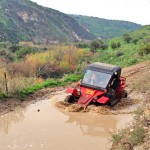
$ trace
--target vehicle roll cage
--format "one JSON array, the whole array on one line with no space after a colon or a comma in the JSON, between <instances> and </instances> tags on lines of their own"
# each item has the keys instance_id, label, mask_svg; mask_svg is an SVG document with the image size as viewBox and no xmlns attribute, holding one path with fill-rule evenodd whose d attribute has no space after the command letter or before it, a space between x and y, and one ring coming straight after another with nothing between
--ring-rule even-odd
<instances>
[{"instance_id":1,"label":"vehicle roll cage","mask_svg":"<svg viewBox=\"0 0 150 150\"><path fill-rule=\"evenodd\" d=\"M90 64L87 68L86 70L90 70L99 72L106 73L111 75L111 77L106 87L106 88L99 87L83 83L82 82L81 80L81 86L83 86L99 90L104 90L109 88L108 85L110 85L115 78L116 85L114 85L114 89L116 89L118 85L117 84L119 83L121 72L121 68L117 66L108 64L104 64L99 62L95 62L97 63Z\"/></svg>"}]
</instances>

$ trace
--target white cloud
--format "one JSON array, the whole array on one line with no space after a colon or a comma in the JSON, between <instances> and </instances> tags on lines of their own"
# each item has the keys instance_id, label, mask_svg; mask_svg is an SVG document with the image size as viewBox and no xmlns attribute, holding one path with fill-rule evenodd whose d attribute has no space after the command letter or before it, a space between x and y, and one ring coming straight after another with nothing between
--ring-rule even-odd
<instances>
[{"instance_id":1,"label":"white cloud","mask_svg":"<svg viewBox=\"0 0 150 150\"><path fill-rule=\"evenodd\" d=\"M31 0L41 5L55 9L65 13L72 14L78 14L82 15L93 16L102 18L120 20L124 20L133 22L138 23L143 25L150 24L150 1L148 0Z\"/></svg>"}]
</instances>

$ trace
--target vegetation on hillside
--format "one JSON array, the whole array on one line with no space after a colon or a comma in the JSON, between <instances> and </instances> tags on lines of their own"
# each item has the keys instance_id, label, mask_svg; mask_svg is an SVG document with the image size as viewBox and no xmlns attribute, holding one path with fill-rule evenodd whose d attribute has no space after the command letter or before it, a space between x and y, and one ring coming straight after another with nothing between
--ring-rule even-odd
<instances>
[{"instance_id":1,"label":"vegetation on hillside","mask_svg":"<svg viewBox=\"0 0 150 150\"><path fill-rule=\"evenodd\" d=\"M107 49L104 50L103 48L95 48L95 54L94 52L95 57L93 61L98 61L102 62L107 63L118 65L122 67L124 67L132 65L142 61L150 59L150 26L144 26L144 27L120 37L111 39L105 42L106 46L107 44ZM89 48L89 50L93 51L94 50ZM100 41L99 43L101 43Z\"/></svg>"},{"instance_id":2,"label":"vegetation on hillside","mask_svg":"<svg viewBox=\"0 0 150 150\"><path fill-rule=\"evenodd\" d=\"M5 72L7 75L8 93L14 94L19 93L27 89L30 94L32 90L34 91L46 86L44 84L51 86L51 81L46 81L46 83L42 83L46 80L51 79L53 84L53 78L57 79L62 77L66 74L76 74L70 76L70 81L76 81L75 77L77 74L81 75L89 62L94 62L96 61L113 64L123 67L129 66L138 63L138 62L150 59L150 26L146 26L138 30L125 35L121 37L116 38L106 41L102 40L98 40L87 43L78 43L67 45L35 45L31 42L22 42L18 44L13 44L9 42L1 42L0 45L0 85L1 97L5 97L5 93L7 94L6 88L4 88L6 85L4 74ZM55 86L64 84L60 78ZM127 36L131 40L127 41ZM41 84L37 86L40 82Z\"/></svg>"},{"instance_id":3,"label":"vegetation on hillside","mask_svg":"<svg viewBox=\"0 0 150 150\"><path fill-rule=\"evenodd\" d=\"M136 29L140 27L140 25L133 23L122 21L109 20L91 17L78 16L72 16L65 14L53 9L40 6L35 3L28 0L1 0L0 3L0 42L8 40L16 43L20 41L31 41L35 43L44 43L46 44L68 42L87 40L92 40L97 38L110 38L115 37Z\"/></svg>"},{"instance_id":4,"label":"vegetation on hillside","mask_svg":"<svg viewBox=\"0 0 150 150\"><path fill-rule=\"evenodd\" d=\"M14 58L13 61L6 59L5 55L1 56L0 61L0 87L1 95L6 96L2 93L10 93L10 95L16 95L22 93L19 91L25 90L26 92L26 88L29 93L27 94L29 94L36 90L43 88L43 87L60 85L65 84L70 81L75 81L79 80L78 73L81 78L81 75L84 69L87 64L86 62L89 61L92 53L89 51L84 51L86 50L79 48L74 47L76 46L66 46L60 45L44 47L42 46L37 48L36 46L22 46L21 44L16 46L12 45L11 45L7 48L9 48L6 52L11 54ZM64 74L72 74L70 73L74 73L77 75L71 75L67 76ZM1 47L3 47L5 43L1 43ZM7 86L8 92L6 89L6 81L7 80ZM61 80L56 78L59 78L62 77L64 78ZM6 79L5 78L5 72L7 76L7 79ZM15 51L11 52L9 52L13 49ZM20 95L24 95L26 94L22 94ZM54 84L52 83L57 82ZM45 82L43 81L46 80Z\"/></svg>"},{"instance_id":5,"label":"vegetation on hillside","mask_svg":"<svg viewBox=\"0 0 150 150\"><path fill-rule=\"evenodd\" d=\"M47 8L40 6L35 3L28 0L1 0L0 3L0 41L4 41L6 40L14 42L25 41L33 41L37 43L45 43L47 44L52 43L65 42L69 42L78 40L83 39L90 40L94 38L94 36L90 33L85 30L77 21L68 15L52 9L51 8Z\"/></svg>"},{"instance_id":6,"label":"vegetation on hillside","mask_svg":"<svg viewBox=\"0 0 150 150\"><path fill-rule=\"evenodd\" d=\"M103 19L95 17L91 17L79 15L70 15L74 18L83 26L90 32L95 36L98 38L103 39L108 39L120 36L124 34L137 29L141 27L142 26L138 24L125 21L121 21L113 20Z\"/></svg>"}]
</instances>

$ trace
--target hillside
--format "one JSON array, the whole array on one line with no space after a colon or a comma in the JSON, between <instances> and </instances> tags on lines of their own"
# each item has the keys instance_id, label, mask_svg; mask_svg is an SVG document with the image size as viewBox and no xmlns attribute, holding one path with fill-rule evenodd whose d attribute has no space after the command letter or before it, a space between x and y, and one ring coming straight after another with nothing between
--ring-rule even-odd
<instances>
[{"instance_id":1,"label":"hillside","mask_svg":"<svg viewBox=\"0 0 150 150\"><path fill-rule=\"evenodd\" d=\"M84 40L92 40L97 37L108 38L117 36L138 28L141 26L133 23L117 21L113 21L104 19L94 18L95 17L74 16L65 14L53 9L40 6L35 3L28 0L1 0L0 3L0 41L6 41L6 40L14 42L23 41L32 41L36 43L47 43L68 42Z\"/></svg>"},{"instance_id":2,"label":"hillside","mask_svg":"<svg viewBox=\"0 0 150 150\"><path fill-rule=\"evenodd\" d=\"M70 41L74 41L82 39L90 40L94 38L94 36L88 32L74 19L71 17L65 14L50 8L46 8L38 5L28 0L1 0L0 3L0 41L8 40L11 41L26 41L26 40L38 42L52 42L50 41L56 42L58 41L63 42Z\"/></svg>"},{"instance_id":3,"label":"hillside","mask_svg":"<svg viewBox=\"0 0 150 150\"><path fill-rule=\"evenodd\" d=\"M146 25L148 26L144 26L137 30L129 33L129 34L126 35L128 36L130 40L128 42L126 41L124 36L122 36L115 38L111 39L106 42L108 46L108 48L104 50L102 49L97 49L97 53L94 54L98 57L94 57L94 61L98 61L106 63L115 64L124 67L132 65L140 62L145 60L149 60L150 58L150 25ZM119 46L112 47L114 46L112 45L117 45L119 42Z\"/></svg>"},{"instance_id":4,"label":"hillside","mask_svg":"<svg viewBox=\"0 0 150 150\"><path fill-rule=\"evenodd\" d=\"M91 17L79 15L70 15L75 19L83 26L87 28L87 30L95 36L101 38L105 38L105 39L117 37L129 32L137 29L141 27L141 25L134 23L126 21L122 21L112 20L104 19L95 17Z\"/></svg>"}]
</instances>

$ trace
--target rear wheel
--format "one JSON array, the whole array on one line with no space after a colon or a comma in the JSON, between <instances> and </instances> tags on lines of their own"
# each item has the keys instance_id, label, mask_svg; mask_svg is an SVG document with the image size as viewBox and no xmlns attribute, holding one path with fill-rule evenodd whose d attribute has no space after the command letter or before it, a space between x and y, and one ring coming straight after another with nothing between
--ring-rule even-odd
<instances>
[{"instance_id":1,"label":"rear wheel","mask_svg":"<svg viewBox=\"0 0 150 150\"><path fill-rule=\"evenodd\" d=\"M73 95L70 95L66 96L66 97L64 101L70 103L74 103L76 100L74 96Z\"/></svg>"},{"instance_id":2,"label":"rear wheel","mask_svg":"<svg viewBox=\"0 0 150 150\"><path fill-rule=\"evenodd\" d=\"M114 89L109 89L107 95L108 98L109 96L110 100L108 102L109 107L110 106L114 106L118 101L119 103L119 99L116 99L116 91L115 93Z\"/></svg>"},{"instance_id":3,"label":"rear wheel","mask_svg":"<svg viewBox=\"0 0 150 150\"><path fill-rule=\"evenodd\" d=\"M121 98L127 98L128 95L126 90L123 90L121 94Z\"/></svg>"}]
</instances>

